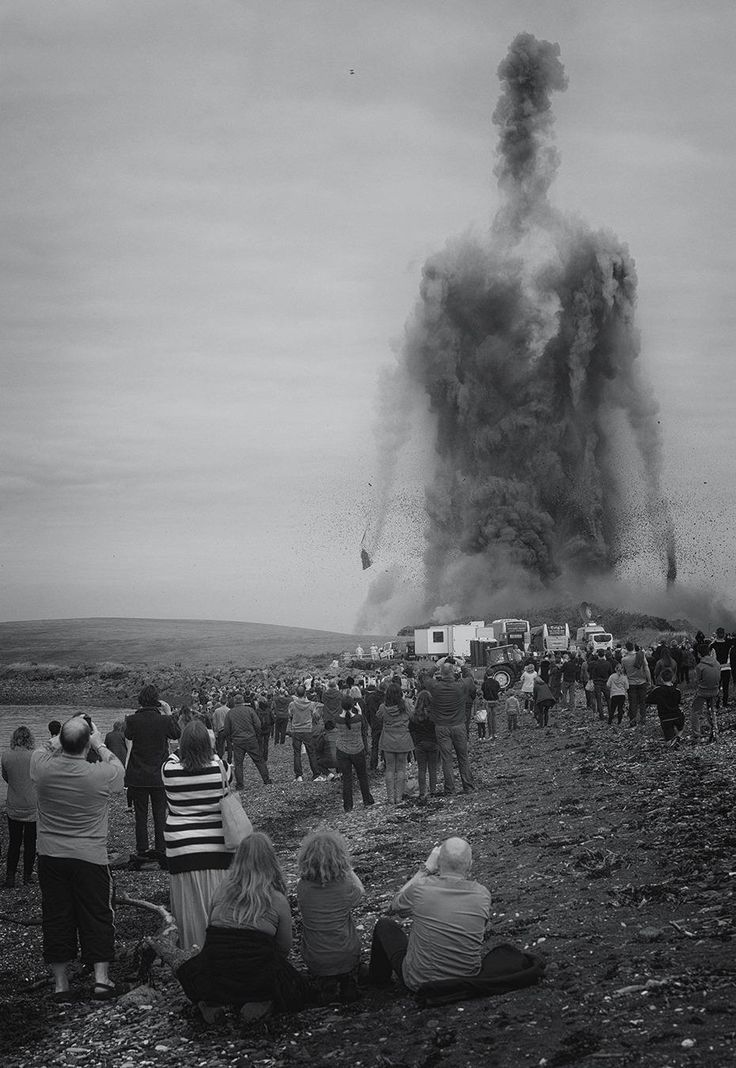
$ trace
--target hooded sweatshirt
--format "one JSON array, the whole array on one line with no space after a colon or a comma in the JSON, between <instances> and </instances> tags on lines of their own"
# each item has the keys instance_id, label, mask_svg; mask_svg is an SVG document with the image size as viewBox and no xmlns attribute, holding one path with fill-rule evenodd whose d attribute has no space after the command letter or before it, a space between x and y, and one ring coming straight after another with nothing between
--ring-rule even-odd
<instances>
[{"instance_id":1,"label":"hooded sweatshirt","mask_svg":"<svg viewBox=\"0 0 736 1068\"><path fill-rule=\"evenodd\" d=\"M409 730L409 716L406 710L393 705L387 706L385 704L380 707L383 715L383 728L380 743L380 748L387 752L395 753L408 752L412 750L414 746Z\"/></svg>"},{"instance_id":2,"label":"hooded sweatshirt","mask_svg":"<svg viewBox=\"0 0 736 1068\"><path fill-rule=\"evenodd\" d=\"M291 729L293 735L306 734L311 734L313 727L312 717L313 703L305 697L295 697L289 707L289 721Z\"/></svg>"},{"instance_id":3,"label":"hooded sweatshirt","mask_svg":"<svg viewBox=\"0 0 736 1068\"><path fill-rule=\"evenodd\" d=\"M721 666L713 652L701 657L696 667L697 695L702 697L717 696L719 691L721 675Z\"/></svg>"}]
</instances>

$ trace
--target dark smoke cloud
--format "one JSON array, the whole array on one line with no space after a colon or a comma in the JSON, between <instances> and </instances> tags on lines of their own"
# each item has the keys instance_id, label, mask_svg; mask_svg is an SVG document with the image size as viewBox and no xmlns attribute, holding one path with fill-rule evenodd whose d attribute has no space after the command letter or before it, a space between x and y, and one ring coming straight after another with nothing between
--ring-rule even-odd
<instances>
[{"instance_id":1,"label":"dark smoke cloud","mask_svg":"<svg viewBox=\"0 0 736 1068\"><path fill-rule=\"evenodd\" d=\"M499 129L497 177L502 202L486 239L460 238L429 259L423 269L419 301L407 331L399 373L426 395L436 426L434 465L427 486L424 612L461 615L488 606L489 597L502 590L538 592L555 584L582 588L592 576L610 576L624 548L623 535L631 501L628 473L620 463L622 441L634 445L644 496L642 525L656 546L669 581L675 578L674 537L668 507L660 489L661 449L654 396L639 372L640 343L634 323L637 278L630 252L611 232L595 231L555 210L546 198L560 161L554 145L550 95L568 86L557 45L520 33L498 69L502 92L492 119ZM368 596L373 608L387 604L383 585Z\"/></svg>"}]
</instances>

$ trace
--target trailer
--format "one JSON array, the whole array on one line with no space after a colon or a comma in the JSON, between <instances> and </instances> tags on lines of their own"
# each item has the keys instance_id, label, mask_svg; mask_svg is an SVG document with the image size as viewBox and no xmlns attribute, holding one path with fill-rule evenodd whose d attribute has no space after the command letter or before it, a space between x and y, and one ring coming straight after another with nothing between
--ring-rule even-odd
<instances>
[{"instance_id":1,"label":"trailer","mask_svg":"<svg viewBox=\"0 0 736 1068\"><path fill-rule=\"evenodd\" d=\"M455 656L467 659L470 655L471 642L477 639L478 631L489 632L492 640L492 629L485 627L484 621L480 620L466 624L440 625L427 628L415 629L414 634L414 646L415 656L419 658L423 657L436 658L447 656Z\"/></svg>"}]
</instances>

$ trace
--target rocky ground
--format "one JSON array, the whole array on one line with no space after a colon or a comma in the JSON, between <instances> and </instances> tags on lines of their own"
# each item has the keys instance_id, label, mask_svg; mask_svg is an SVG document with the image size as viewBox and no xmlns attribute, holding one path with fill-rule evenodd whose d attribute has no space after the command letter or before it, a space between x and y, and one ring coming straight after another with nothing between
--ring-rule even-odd
<instances>
[{"instance_id":1,"label":"rocky ground","mask_svg":"<svg viewBox=\"0 0 736 1068\"><path fill-rule=\"evenodd\" d=\"M410 800L393 812L384 805L343 815L338 784L293 784L287 747L277 750L274 787L255 786L252 767L244 799L255 825L273 837L293 888L295 847L304 833L323 819L346 833L367 895L358 913L367 956L371 928L397 888L415 871L435 842L452 833L469 837L475 852L474 874L493 891L494 941L511 941L545 957L548 969L540 985L515 993L422 1011L402 990L366 991L358 1004L315 1009L243 1032L236 1018L208 1029L160 962L148 976L140 955L141 938L156 927L155 917L128 907L118 909L120 957L113 974L131 990L112 1004L89 1001L90 980L80 975L74 983L81 1000L67 1007L51 1004L41 961L39 926L40 899L36 886L2 894L0 905L0 1054L3 1066L94 1065L119 1068L150 1065L285 1066L301 1064L394 1068L542 1065L722 1066L733 1063L736 1008L734 885L736 878L736 788L733 771L736 741L728 714L718 744L667 751L653 723L645 732L601 725L580 708L560 715L548 731L526 725L512 738L502 731L496 743L473 741L472 758L480 789L474 795L420 806ZM163 905L167 903L167 876L161 872L117 872L118 889ZM120 798L112 812L111 849L123 857L132 848L132 822Z\"/></svg>"}]
</instances>

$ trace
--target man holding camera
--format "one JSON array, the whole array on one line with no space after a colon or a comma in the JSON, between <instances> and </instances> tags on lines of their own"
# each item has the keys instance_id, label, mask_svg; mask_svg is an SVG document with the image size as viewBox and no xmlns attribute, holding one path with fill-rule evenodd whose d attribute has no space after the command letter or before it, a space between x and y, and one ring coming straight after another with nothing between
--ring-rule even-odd
<instances>
[{"instance_id":1,"label":"man holding camera","mask_svg":"<svg viewBox=\"0 0 736 1068\"><path fill-rule=\"evenodd\" d=\"M414 920L408 938L396 922L386 917L379 918L373 932L369 971L371 984L379 986L387 985L395 972L409 990L416 991L424 984L447 979L478 976L482 970L485 933L490 920L491 895L487 888L471 879L472 851L468 841L452 836L433 849L423 867L396 895L388 911Z\"/></svg>"},{"instance_id":2,"label":"man holding camera","mask_svg":"<svg viewBox=\"0 0 736 1068\"><path fill-rule=\"evenodd\" d=\"M114 959L114 912L112 906L112 881L107 852L109 802L112 795L123 791L125 771L122 764L104 744L102 738L89 717L75 716L61 726L58 745L33 751L29 772L36 788L38 804L38 871L42 900L43 954L55 981L54 999L61 1002L71 1000L67 967L76 957L79 942L82 960L94 967L94 999L105 1001L115 996L115 988L109 979L109 962ZM90 751L96 752L100 760L92 764L86 759Z\"/></svg>"}]
</instances>

